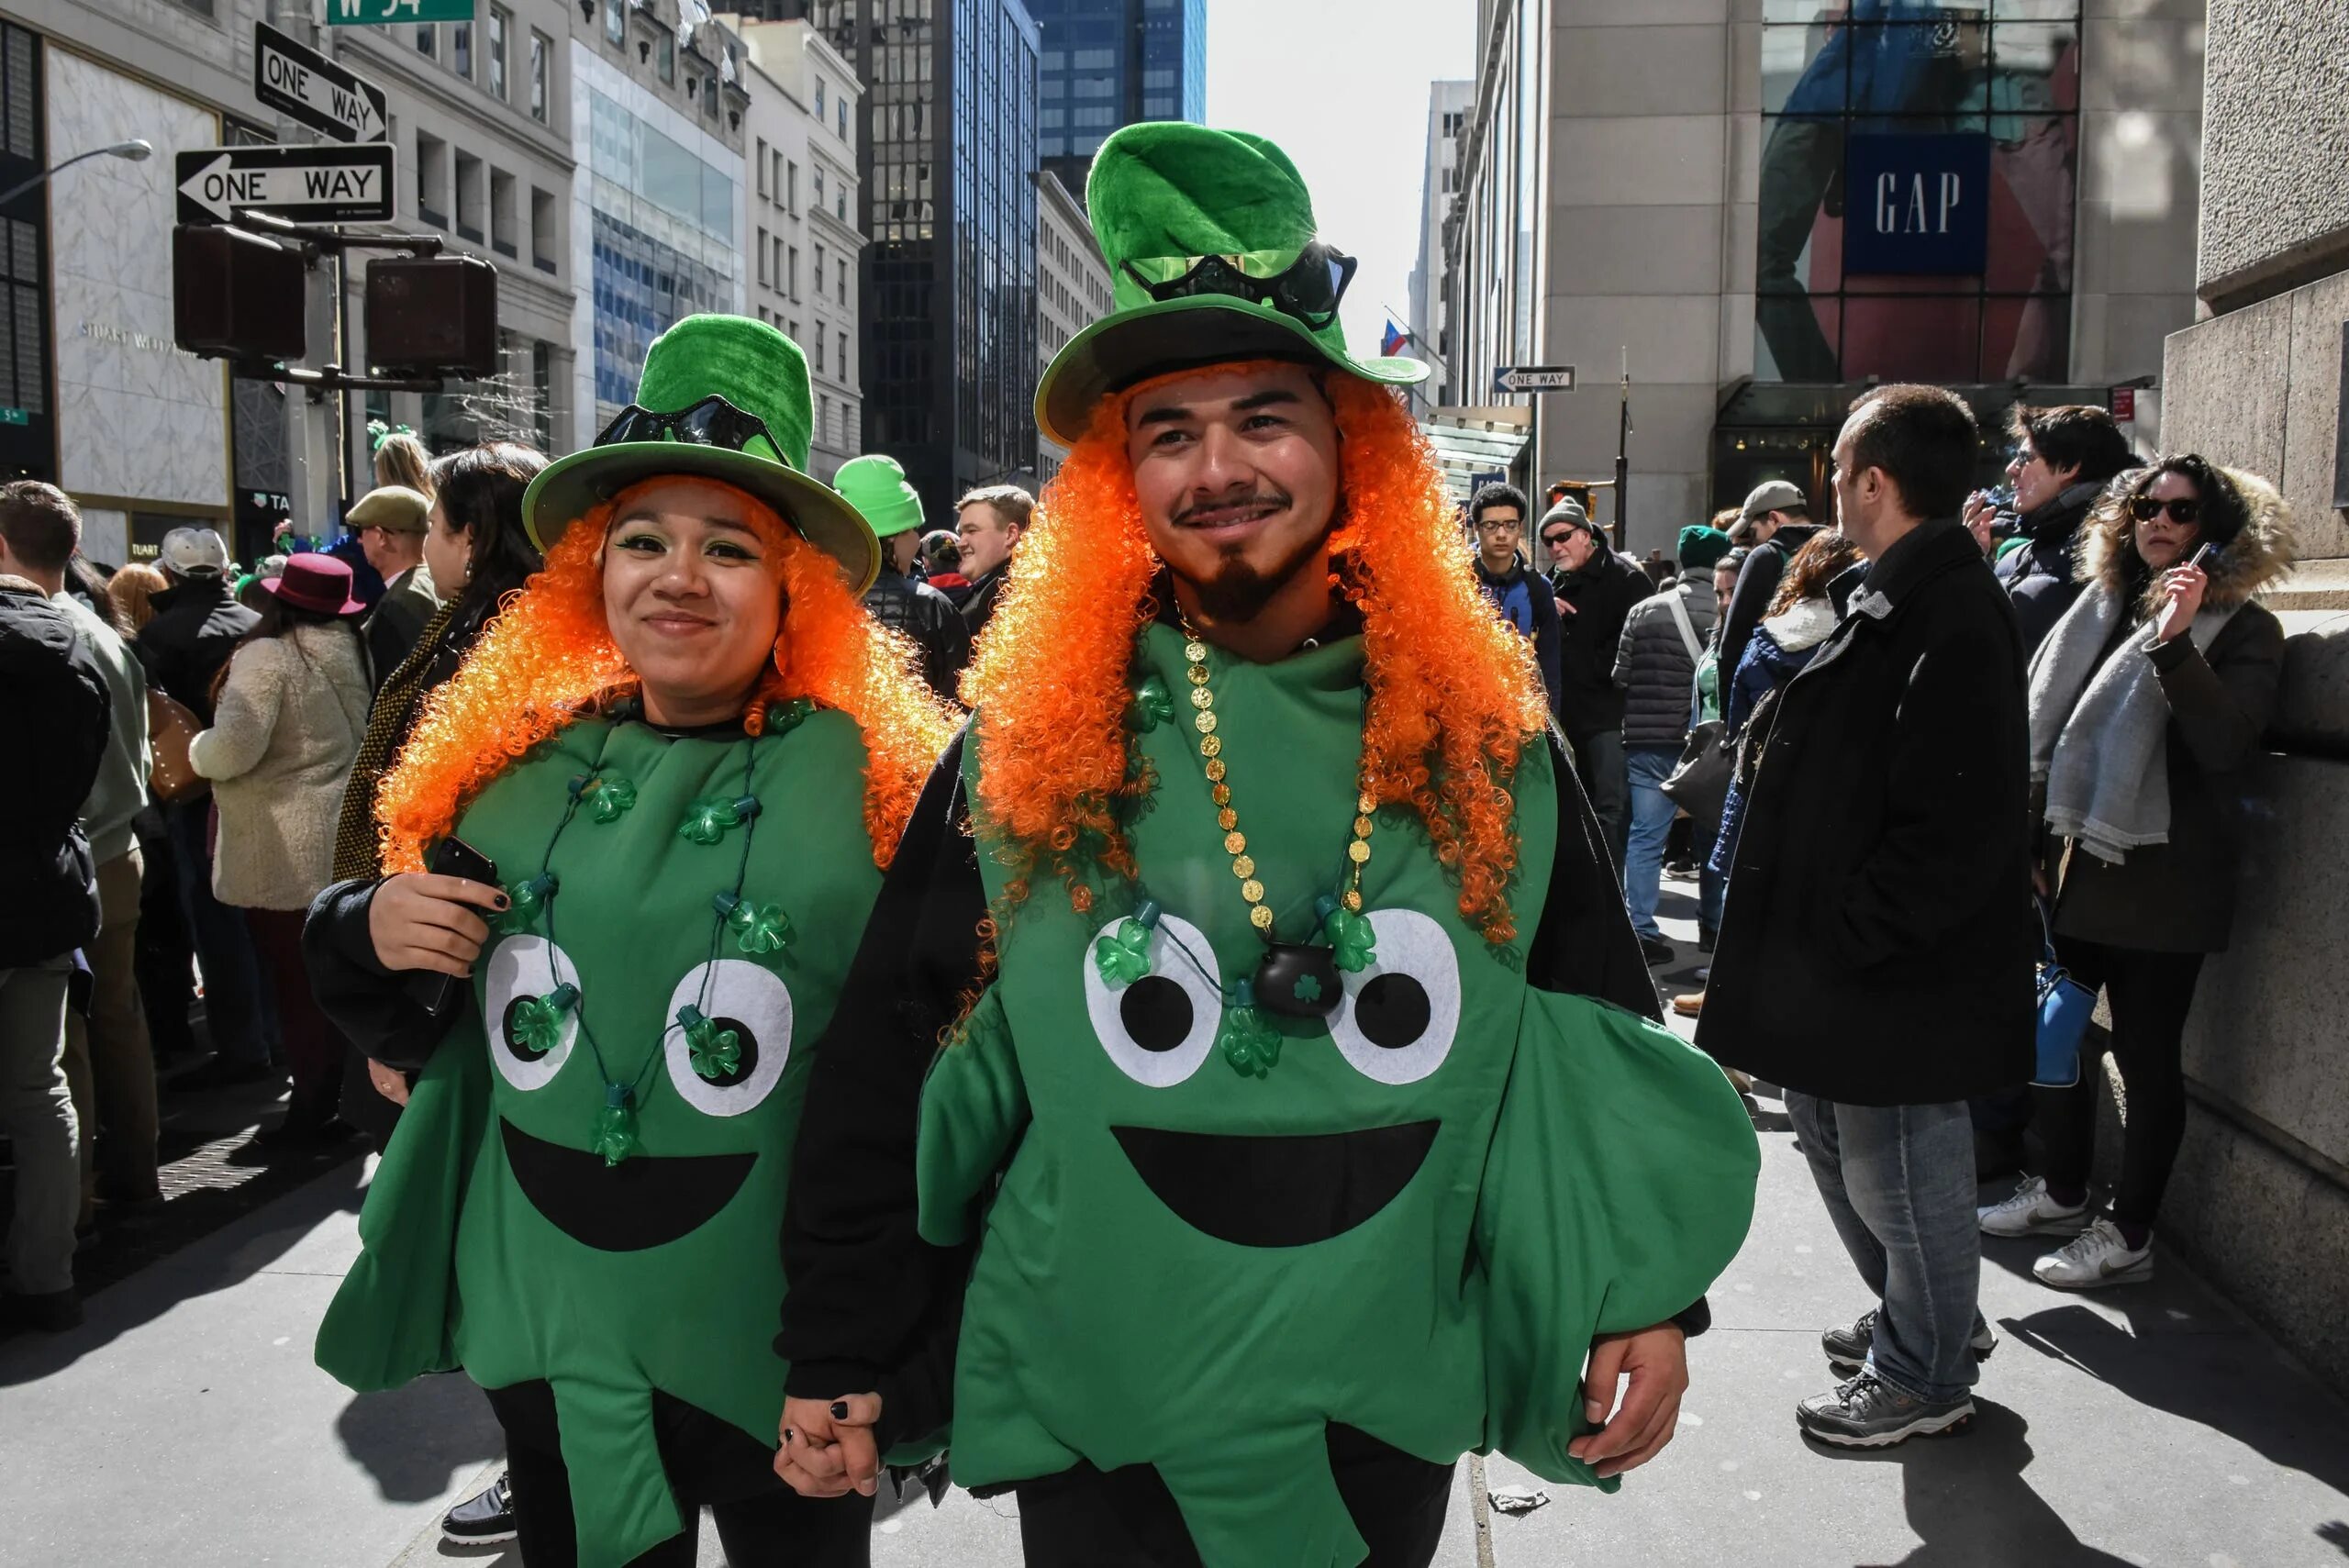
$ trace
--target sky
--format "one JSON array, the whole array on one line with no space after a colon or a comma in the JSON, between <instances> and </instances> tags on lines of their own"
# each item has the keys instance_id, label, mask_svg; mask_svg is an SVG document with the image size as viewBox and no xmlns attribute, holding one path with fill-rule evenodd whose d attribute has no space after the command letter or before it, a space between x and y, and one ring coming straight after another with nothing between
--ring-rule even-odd
<instances>
[{"instance_id":1,"label":"sky","mask_svg":"<svg viewBox=\"0 0 2349 1568\"><path fill-rule=\"evenodd\" d=\"M1207 0L1207 119L1210 125L1262 134L1284 148L1307 180L1321 236L1361 262L1341 312L1351 349L1375 355L1386 315L1404 322L1419 238L1419 212L1426 149L1427 83L1435 79L1470 77L1475 53L1475 0Z\"/></svg>"}]
</instances>

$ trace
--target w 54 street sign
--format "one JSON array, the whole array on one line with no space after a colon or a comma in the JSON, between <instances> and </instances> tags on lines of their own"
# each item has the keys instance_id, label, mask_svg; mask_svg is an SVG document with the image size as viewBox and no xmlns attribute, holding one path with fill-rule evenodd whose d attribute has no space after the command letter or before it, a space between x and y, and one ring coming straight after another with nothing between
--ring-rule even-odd
<instances>
[{"instance_id":1,"label":"w 54 street sign","mask_svg":"<svg viewBox=\"0 0 2349 1568\"><path fill-rule=\"evenodd\" d=\"M472 21L475 16L476 0L328 0L326 19L329 25L390 25L394 24Z\"/></svg>"},{"instance_id":2,"label":"w 54 street sign","mask_svg":"<svg viewBox=\"0 0 2349 1568\"><path fill-rule=\"evenodd\" d=\"M394 150L390 143L376 142L345 146L247 146L180 151L176 156L178 223L227 223L239 211L260 211L299 222L322 223L387 221L394 216L393 190Z\"/></svg>"}]
</instances>

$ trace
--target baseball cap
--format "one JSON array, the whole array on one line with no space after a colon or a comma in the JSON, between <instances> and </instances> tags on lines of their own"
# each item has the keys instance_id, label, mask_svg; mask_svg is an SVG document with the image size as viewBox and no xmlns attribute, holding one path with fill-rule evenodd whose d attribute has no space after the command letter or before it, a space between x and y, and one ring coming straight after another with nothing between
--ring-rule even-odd
<instances>
[{"instance_id":1,"label":"baseball cap","mask_svg":"<svg viewBox=\"0 0 2349 1568\"><path fill-rule=\"evenodd\" d=\"M1747 496L1741 510L1740 525L1760 520L1772 511L1798 510L1809 512L1809 499L1797 485L1782 478L1765 482L1755 487ZM1737 531L1732 529L1732 538L1737 538Z\"/></svg>"},{"instance_id":2,"label":"baseball cap","mask_svg":"<svg viewBox=\"0 0 2349 1568\"><path fill-rule=\"evenodd\" d=\"M172 529L164 536L158 557L164 569L184 576L220 576L228 565L228 552L220 533L209 528L184 527Z\"/></svg>"}]
</instances>

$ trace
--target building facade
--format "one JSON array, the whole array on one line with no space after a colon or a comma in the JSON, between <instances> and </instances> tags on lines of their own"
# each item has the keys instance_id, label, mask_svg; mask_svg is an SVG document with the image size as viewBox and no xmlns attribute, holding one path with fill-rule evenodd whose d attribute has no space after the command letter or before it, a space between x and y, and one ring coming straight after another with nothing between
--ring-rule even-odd
<instances>
[{"instance_id":1,"label":"building facade","mask_svg":"<svg viewBox=\"0 0 2349 1568\"><path fill-rule=\"evenodd\" d=\"M1147 120L1205 121L1205 0L1028 0L1041 35L1039 149L1043 164L1082 205L1093 154L1110 132L1122 126Z\"/></svg>"},{"instance_id":2,"label":"building facade","mask_svg":"<svg viewBox=\"0 0 2349 1568\"><path fill-rule=\"evenodd\" d=\"M1661 8L1488 0L1479 7L1483 63L1444 236L1451 366L1460 398L1486 403L1494 371L1514 364L1575 364L1582 390L1530 398L1535 416L1529 461L1542 478L1602 479L1614 470L1621 410L1613 391L1628 360L1632 413L1624 506L1641 554L1766 478L1790 478L1825 505L1827 451L1850 400L1872 382L1922 378L1960 388L1993 429L2016 400L2104 402L2116 389L2132 391L2138 439L2150 442L2158 415L2162 339L2195 316L2190 276L2201 77L2199 7L2114 8L2076 0L1709 0ZM1984 481L2003 466L2003 438L1985 443Z\"/></svg>"},{"instance_id":3,"label":"building facade","mask_svg":"<svg viewBox=\"0 0 2349 1568\"><path fill-rule=\"evenodd\" d=\"M1427 152L1423 168L1419 253L1408 281L1409 345L1404 351L1431 364L1430 381L1411 392L1416 403L1448 402L1447 344L1443 288L1443 223L1459 186L1459 150L1475 97L1474 81L1432 81L1427 117Z\"/></svg>"},{"instance_id":4,"label":"building facade","mask_svg":"<svg viewBox=\"0 0 2349 1568\"><path fill-rule=\"evenodd\" d=\"M898 458L930 517L946 517L963 490L988 482L1035 483L1038 441L1031 409L1037 333L1037 31L1019 0L780 0L774 8L810 19L865 85L856 140L865 244L862 302L864 449Z\"/></svg>"},{"instance_id":5,"label":"building facade","mask_svg":"<svg viewBox=\"0 0 2349 1568\"><path fill-rule=\"evenodd\" d=\"M1039 175L1037 378L1064 345L1086 326L1108 314L1113 301L1108 268L1081 206L1049 169ZM1056 473L1067 452L1039 432L1038 481L1046 483Z\"/></svg>"},{"instance_id":6,"label":"building facade","mask_svg":"<svg viewBox=\"0 0 2349 1568\"><path fill-rule=\"evenodd\" d=\"M863 425L858 369L863 238L855 224L863 206L855 148L862 85L834 48L807 22L746 20L721 18L739 29L750 58L750 305L747 312L785 330L807 353L814 397L810 471L828 482L843 462L860 452Z\"/></svg>"}]
</instances>

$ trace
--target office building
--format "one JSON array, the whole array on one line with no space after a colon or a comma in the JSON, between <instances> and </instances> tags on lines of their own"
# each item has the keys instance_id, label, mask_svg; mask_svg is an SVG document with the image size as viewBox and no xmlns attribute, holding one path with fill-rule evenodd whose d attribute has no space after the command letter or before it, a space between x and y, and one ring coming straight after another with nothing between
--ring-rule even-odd
<instances>
[{"instance_id":1,"label":"office building","mask_svg":"<svg viewBox=\"0 0 2349 1568\"><path fill-rule=\"evenodd\" d=\"M1028 0L1041 37L1039 81L1039 149L1043 164L1082 205L1093 154L1111 130L1144 120L1205 121L1205 0Z\"/></svg>"},{"instance_id":2,"label":"office building","mask_svg":"<svg viewBox=\"0 0 2349 1568\"><path fill-rule=\"evenodd\" d=\"M1050 170L1039 174L1038 293L1037 377L1063 346L1084 328L1109 313L1113 299L1108 269L1082 207ZM1066 450L1039 433L1038 479L1048 482L1057 471Z\"/></svg>"},{"instance_id":3,"label":"office building","mask_svg":"<svg viewBox=\"0 0 2349 1568\"><path fill-rule=\"evenodd\" d=\"M1463 130L1474 103L1475 83L1468 81L1438 81L1431 83L1427 123L1427 153L1422 173L1419 252L1408 281L1409 344L1403 351L1431 365L1431 377L1410 394L1416 403L1445 402L1446 379L1442 233L1444 218L1458 190L1459 151Z\"/></svg>"}]
</instances>

